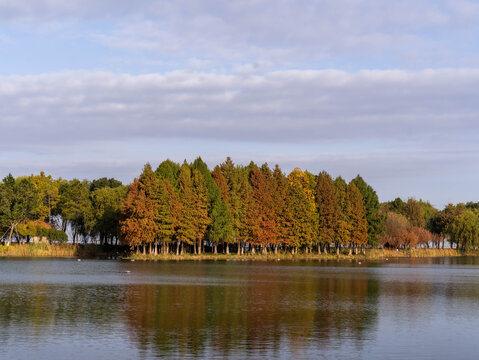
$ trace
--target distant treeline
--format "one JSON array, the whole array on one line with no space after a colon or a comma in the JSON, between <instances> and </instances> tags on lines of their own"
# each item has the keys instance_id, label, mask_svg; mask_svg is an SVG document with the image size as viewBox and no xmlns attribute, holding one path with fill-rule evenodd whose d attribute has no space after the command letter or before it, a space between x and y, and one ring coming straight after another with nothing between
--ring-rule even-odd
<instances>
[{"instance_id":1,"label":"distant treeline","mask_svg":"<svg viewBox=\"0 0 479 360\"><path fill-rule=\"evenodd\" d=\"M287 176L277 165L273 170L266 164L259 166L252 162L247 166L235 165L230 158L212 170L198 157L193 163L178 164L170 160L163 161L154 171L150 164L146 164L141 174L127 187L117 180L105 178L89 181L55 179L44 174L15 178L9 174L0 185L0 220L1 240L4 244L34 242L64 242L68 240L67 232L71 234L71 242L95 243L103 245L129 244L132 249L153 254L174 252L178 254L188 252L198 254L207 251L215 253L219 250L228 253L233 250L238 253L279 251L306 252L341 251L344 247L351 253L370 247L410 248L415 247L443 247L447 240L454 247L464 251L476 248L479 244L479 203L448 205L440 212L427 202L410 198L406 201L399 199L380 205L376 192L359 175L348 183L340 177L334 179L324 170L317 175L296 168Z\"/></svg>"}]
</instances>

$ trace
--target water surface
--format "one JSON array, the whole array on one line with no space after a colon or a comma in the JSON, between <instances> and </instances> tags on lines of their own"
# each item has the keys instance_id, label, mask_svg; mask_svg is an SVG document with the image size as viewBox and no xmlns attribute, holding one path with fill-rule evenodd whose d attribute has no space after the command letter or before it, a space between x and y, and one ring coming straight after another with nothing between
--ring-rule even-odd
<instances>
[{"instance_id":1,"label":"water surface","mask_svg":"<svg viewBox=\"0 0 479 360\"><path fill-rule=\"evenodd\" d=\"M383 359L476 359L479 334L479 258L461 258L407 259L378 262L288 262L158 262L79 261L68 259L0 259L0 358L19 359L107 359L208 358Z\"/></svg>"}]
</instances>

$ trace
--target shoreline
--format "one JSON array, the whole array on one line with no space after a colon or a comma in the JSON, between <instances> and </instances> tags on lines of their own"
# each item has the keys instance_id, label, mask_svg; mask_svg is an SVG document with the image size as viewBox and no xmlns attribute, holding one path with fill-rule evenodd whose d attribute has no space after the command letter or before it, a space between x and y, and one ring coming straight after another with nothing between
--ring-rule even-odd
<instances>
[{"instance_id":1,"label":"shoreline","mask_svg":"<svg viewBox=\"0 0 479 360\"><path fill-rule=\"evenodd\" d=\"M9 246L0 245L0 258L86 258L148 261L260 261L299 260L379 260L391 258L415 258L438 257L479 256L479 252L463 253L454 249L402 249L398 250L382 249L366 249L364 254L350 255L346 253L337 254L298 253L294 255L288 252L284 252L263 254L259 253L253 254L249 253L241 255L235 253L225 254L221 253L217 254L205 253L200 255L188 254L179 255L173 254L138 254L130 252L127 247L105 246L90 244L85 245L75 244L13 244Z\"/></svg>"},{"instance_id":2,"label":"shoreline","mask_svg":"<svg viewBox=\"0 0 479 360\"><path fill-rule=\"evenodd\" d=\"M261 253L240 255L234 254L203 254L199 255L189 254L180 255L172 254L161 254L155 255L151 254L131 254L127 257L123 257L122 260L145 261L242 261L279 261L284 260L288 261L299 260L313 260L317 261L326 260L381 260L391 258L420 258L443 257L479 256L479 253L462 253L454 249L410 249L404 250L366 249L365 254L350 255L341 253L340 255L333 254L301 253L293 255L290 252L274 254L259 254Z\"/></svg>"}]
</instances>

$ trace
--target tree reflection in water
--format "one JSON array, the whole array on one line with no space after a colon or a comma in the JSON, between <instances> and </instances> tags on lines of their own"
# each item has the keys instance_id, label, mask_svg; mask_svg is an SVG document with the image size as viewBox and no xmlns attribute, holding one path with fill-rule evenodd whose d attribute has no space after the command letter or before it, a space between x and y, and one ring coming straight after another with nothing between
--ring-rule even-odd
<instances>
[{"instance_id":1,"label":"tree reflection in water","mask_svg":"<svg viewBox=\"0 0 479 360\"><path fill-rule=\"evenodd\" d=\"M128 285L125 312L132 340L146 352L151 351L158 355L223 356L242 354L252 356L267 352L271 355L280 354L282 348L287 347L293 352L302 353L305 349L326 347L339 340L355 339L359 347L364 333L370 333L376 321L379 286L377 280L362 277L338 276L334 273L321 274L317 271L311 272L302 267L275 267L274 272L269 266L226 266L222 268L197 266L195 276L205 284L139 285ZM213 285L206 285L211 277Z\"/></svg>"}]
</instances>

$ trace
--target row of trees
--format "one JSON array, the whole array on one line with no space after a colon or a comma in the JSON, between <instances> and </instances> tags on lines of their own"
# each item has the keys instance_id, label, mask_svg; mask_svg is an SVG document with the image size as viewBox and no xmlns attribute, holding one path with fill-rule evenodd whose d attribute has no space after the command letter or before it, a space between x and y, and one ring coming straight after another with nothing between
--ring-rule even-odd
<instances>
[{"instance_id":1,"label":"row of trees","mask_svg":"<svg viewBox=\"0 0 479 360\"><path fill-rule=\"evenodd\" d=\"M91 182L87 181L55 179L42 173L38 175L15 178L9 174L0 184L0 228L2 241L8 245L13 241L21 243L29 242L33 237L45 238L52 242L66 242L68 238L67 233L71 234L71 239L74 244L80 240L84 242L93 241L103 244L119 244L118 226L120 218L119 209L126 195L128 188L115 179L102 178Z\"/></svg>"},{"instance_id":2,"label":"row of trees","mask_svg":"<svg viewBox=\"0 0 479 360\"><path fill-rule=\"evenodd\" d=\"M479 203L470 202L466 204L448 204L443 210L439 211L428 202L411 198L406 201L398 198L393 201L382 204L380 212L386 216L386 229L381 241L382 246L390 246L398 248L406 248L419 246L424 247L434 246L438 248L444 248L447 242L449 246L464 251L475 249L479 248Z\"/></svg>"},{"instance_id":3,"label":"row of trees","mask_svg":"<svg viewBox=\"0 0 479 360\"><path fill-rule=\"evenodd\" d=\"M316 175L298 168L286 175L277 165L272 169L266 164L259 166L251 162L248 166L235 165L230 158L212 170L198 157L194 162L179 164L166 159L155 170L147 163L140 176L127 187L114 179L103 178L91 181L55 179L44 174L15 178L9 174L0 184L0 227L2 243L10 244L13 240L24 244L36 236L57 242L76 242L118 245L122 243L140 251L153 253L174 251L178 253L190 252L200 254L205 251L218 252L273 251L329 251L333 247L338 253L344 246L350 253L366 247L382 246L398 248L441 246L448 244L464 251L479 247L479 203L449 205L440 212L427 202L410 199L406 201L398 199L380 205L376 192L359 175L348 183L340 177L334 179L324 171Z\"/></svg>"},{"instance_id":4,"label":"row of trees","mask_svg":"<svg viewBox=\"0 0 479 360\"><path fill-rule=\"evenodd\" d=\"M289 250L294 253L301 248L308 253L314 249L319 252L333 245L339 253L341 247L357 250L367 245L377 245L382 229L383 218L379 213L380 205L375 191L359 176L347 184L340 176L333 180L329 174L322 172L317 176L296 168L287 177L277 165L273 170L266 164L261 166L251 163L247 166L235 165L230 158L210 171L200 157L193 162L180 165L169 160L162 162L154 172L150 164L145 165L142 174L130 185L125 201L121 207L122 219L120 223L122 238L132 247L155 253L159 251L167 253L173 245L178 254L186 251L201 254L205 247L216 253L219 246L228 254L232 246L240 254L245 252Z\"/></svg>"}]
</instances>

